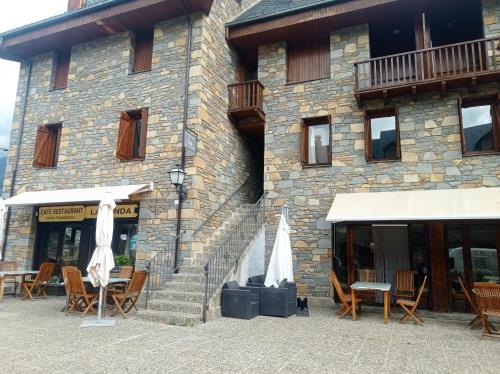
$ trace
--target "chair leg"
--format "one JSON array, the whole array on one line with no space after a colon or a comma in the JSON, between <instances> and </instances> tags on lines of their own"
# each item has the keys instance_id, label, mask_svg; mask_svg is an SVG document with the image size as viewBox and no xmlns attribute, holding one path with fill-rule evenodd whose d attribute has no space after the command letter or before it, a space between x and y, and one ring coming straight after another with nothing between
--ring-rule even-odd
<instances>
[{"instance_id":1,"label":"chair leg","mask_svg":"<svg viewBox=\"0 0 500 374\"><path fill-rule=\"evenodd\" d=\"M138 310L138 309L136 305L137 299L138 301L139 296L136 296L133 300L131 297L130 302L131 300L131 305L124 311L127 313L129 313L133 307L137 312Z\"/></svg>"},{"instance_id":2,"label":"chair leg","mask_svg":"<svg viewBox=\"0 0 500 374\"><path fill-rule=\"evenodd\" d=\"M112 295L112 297L114 301L116 308L120 311L122 315L125 319L127 318L124 311L123 311L122 307L124 304L126 300L127 299L123 299L121 303L116 299L115 295Z\"/></svg>"},{"instance_id":3,"label":"chair leg","mask_svg":"<svg viewBox=\"0 0 500 374\"><path fill-rule=\"evenodd\" d=\"M90 297L84 297L85 301L87 305L87 306L82 315L83 318L89 311L96 313L95 308L94 310L93 305L95 302L96 297L88 298Z\"/></svg>"}]
</instances>

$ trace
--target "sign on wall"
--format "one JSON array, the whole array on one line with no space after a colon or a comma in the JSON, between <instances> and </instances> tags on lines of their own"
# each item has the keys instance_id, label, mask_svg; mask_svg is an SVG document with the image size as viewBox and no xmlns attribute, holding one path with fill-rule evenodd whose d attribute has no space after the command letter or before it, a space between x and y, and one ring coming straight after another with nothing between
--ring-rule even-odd
<instances>
[{"instance_id":1,"label":"sign on wall","mask_svg":"<svg viewBox=\"0 0 500 374\"><path fill-rule=\"evenodd\" d=\"M186 130L185 133L185 140L184 144L187 156L194 156L197 152L197 142L198 138L197 134L190 130Z\"/></svg>"},{"instance_id":2,"label":"sign on wall","mask_svg":"<svg viewBox=\"0 0 500 374\"><path fill-rule=\"evenodd\" d=\"M98 206L92 206L75 205L71 206L63 206L41 207L39 209L39 222L52 222L75 221L82 221L85 219L97 219ZM138 215L138 204L120 204L115 207L114 212L114 218L136 218Z\"/></svg>"}]
</instances>

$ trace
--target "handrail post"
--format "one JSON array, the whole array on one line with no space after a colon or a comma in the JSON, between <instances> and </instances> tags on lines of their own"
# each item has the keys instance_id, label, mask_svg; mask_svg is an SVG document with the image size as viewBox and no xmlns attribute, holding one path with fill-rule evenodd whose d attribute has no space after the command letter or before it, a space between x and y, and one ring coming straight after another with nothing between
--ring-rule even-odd
<instances>
[{"instance_id":1,"label":"handrail post","mask_svg":"<svg viewBox=\"0 0 500 374\"><path fill-rule=\"evenodd\" d=\"M207 313L208 293L208 277L209 269L209 265L208 263L204 266L205 286L204 296L203 303L203 323L206 323L207 319Z\"/></svg>"},{"instance_id":2,"label":"handrail post","mask_svg":"<svg viewBox=\"0 0 500 374\"><path fill-rule=\"evenodd\" d=\"M148 301L151 290L151 262L150 260L146 266L146 268L148 272L148 279L146 292L145 309L147 309Z\"/></svg>"}]
</instances>

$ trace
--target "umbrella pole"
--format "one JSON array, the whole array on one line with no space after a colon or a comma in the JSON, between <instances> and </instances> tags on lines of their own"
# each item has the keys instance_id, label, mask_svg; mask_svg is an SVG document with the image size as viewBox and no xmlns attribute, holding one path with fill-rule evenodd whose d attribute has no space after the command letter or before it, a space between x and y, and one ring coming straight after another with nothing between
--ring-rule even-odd
<instances>
[{"instance_id":1,"label":"umbrella pole","mask_svg":"<svg viewBox=\"0 0 500 374\"><path fill-rule=\"evenodd\" d=\"M103 288L101 285L99 288L99 295L98 312L98 324L101 320L102 306Z\"/></svg>"}]
</instances>

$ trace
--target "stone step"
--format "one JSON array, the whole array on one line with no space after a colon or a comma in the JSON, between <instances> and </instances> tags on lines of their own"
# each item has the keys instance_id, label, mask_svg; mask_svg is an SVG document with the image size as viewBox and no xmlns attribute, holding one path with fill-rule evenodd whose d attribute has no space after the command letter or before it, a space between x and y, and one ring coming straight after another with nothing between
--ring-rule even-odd
<instances>
[{"instance_id":1,"label":"stone step","mask_svg":"<svg viewBox=\"0 0 500 374\"><path fill-rule=\"evenodd\" d=\"M176 301L182 302L201 303L203 302L204 294L203 292L189 292L183 291L165 290L157 291L155 295L155 300Z\"/></svg>"},{"instance_id":2,"label":"stone step","mask_svg":"<svg viewBox=\"0 0 500 374\"><path fill-rule=\"evenodd\" d=\"M204 283L205 279L205 278L203 273L199 274L195 274L189 273L188 274L184 273L181 273L177 274L173 274L172 282L182 282L187 283L185 282L194 283Z\"/></svg>"},{"instance_id":3,"label":"stone step","mask_svg":"<svg viewBox=\"0 0 500 374\"><path fill-rule=\"evenodd\" d=\"M195 314L197 315L202 313L202 303L195 303L175 301L168 301L160 299L155 299L148 303L148 309L160 311L172 312L184 314Z\"/></svg>"},{"instance_id":4,"label":"stone step","mask_svg":"<svg viewBox=\"0 0 500 374\"><path fill-rule=\"evenodd\" d=\"M164 291L165 290L183 291L190 292L196 292L203 293L205 289L205 287L204 283L196 283L174 282L168 282L165 285Z\"/></svg>"},{"instance_id":5,"label":"stone step","mask_svg":"<svg viewBox=\"0 0 500 374\"><path fill-rule=\"evenodd\" d=\"M200 266L186 266L182 265L179 269L179 274L204 274L204 268Z\"/></svg>"},{"instance_id":6,"label":"stone step","mask_svg":"<svg viewBox=\"0 0 500 374\"><path fill-rule=\"evenodd\" d=\"M171 312L152 310L141 310L136 314L136 318L146 321L181 326L188 326L188 327L197 325L202 322L202 315L194 314L188 314Z\"/></svg>"},{"instance_id":7,"label":"stone step","mask_svg":"<svg viewBox=\"0 0 500 374\"><path fill-rule=\"evenodd\" d=\"M200 259L196 258L185 258L184 257L183 262L180 268L185 267L194 267L203 268L203 265Z\"/></svg>"}]
</instances>

